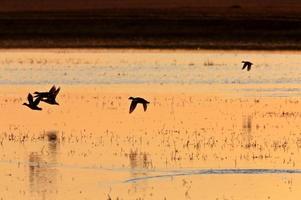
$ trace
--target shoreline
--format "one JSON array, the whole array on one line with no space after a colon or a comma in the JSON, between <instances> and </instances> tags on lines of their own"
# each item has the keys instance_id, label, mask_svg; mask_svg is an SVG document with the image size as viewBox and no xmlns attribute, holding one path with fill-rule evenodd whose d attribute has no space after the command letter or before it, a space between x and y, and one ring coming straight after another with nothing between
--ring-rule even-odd
<instances>
[{"instance_id":1,"label":"shoreline","mask_svg":"<svg viewBox=\"0 0 301 200\"><path fill-rule=\"evenodd\" d=\"M135 15L126 12L121 14L95 13L81 13L74 15L67 13L56 15L49 13L44 13L40 14L36 13L24 13L0 14L0 48L93 48L124 49L128 48L139 49L206 49L229 50L301 50L301 20L300 16L289 17L283 16L266 16L262 15L256 16L239 15L235 16L218 14L220 15L190 15L178 13L168 13L164 15L161 13L151 13Z\"/></svg>"},{"instance_id":2,"label":"shoreline","mask_svg":"<svg viewBox=\"0 0 301 200\"><path fill-rule=\"evenodd\" d=\"M301 43L297 43L289 42L291 43L281 42L277 44L271 43L264 43L262 40L261 43L255 44L249 44L245 43L235 42L229 44L229 42L221 43L214 41L208 41L204 44L199 43L196 41L191 42L193 43L183 41L178 43L176 39L172 41L168 42L165 41L163 42L156 40L147 41L143 40L137 41L132 42L125 39L122 41L108 41L101 39L93 40L85 39L77 40L77 43L65 42L67 41L62 42L61 39L54 38L34 39L34 38L29 40L25 39L19 40L0 40L0 49L93 49L105 49L112 50L117 49L124 50L128 49L139 50L230 50L263 51L301 51ZM72 40L72 38L65 38L69 40Z\"/></svg>"}]
</instances>

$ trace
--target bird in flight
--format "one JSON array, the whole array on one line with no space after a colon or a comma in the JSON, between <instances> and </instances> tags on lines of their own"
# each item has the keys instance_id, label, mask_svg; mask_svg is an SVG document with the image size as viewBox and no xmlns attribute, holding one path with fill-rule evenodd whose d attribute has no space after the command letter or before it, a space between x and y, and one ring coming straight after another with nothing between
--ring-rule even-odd
<instances>
[{"instance_id":1,"label":"bird in flight","mask_svg":"<svg viewBox=\"0 0 301 200\"><path fill-rule=\"evenodd\" d=\"M242 69L243 71L247 66L247 71L250 71L251 70L251 66L254 64L248 61L242 61L243 64L244 62Z\"/></svg>"},{"instance_id":2,"label":"bird in flight","mask_svg":"<svg viewBox=\"0 0 301 200\"><path fill-rule=\"evenodd\" d=\"M43 101L49 104L55 105L59 105L56 101L56 97L58 94L60 90L60 87L56 88L54 84L51 89L50 88L49 92L34 92L35 96L36 97L40 97L41 99L41 101Z\"/></svg>"},{"instance_id":3,"label":"bird in flight","mask_svg":"<svg viewBox=\"0 0 301 200\"><path fill-rule=\"evenodd\" d=\"M147 109L147 104L151 103L149 102L148 101L144 99L139 97L134 97L136 98L132 97L129 97L129 100L132 100L129 111L129 113L132 113L135 109L138 103L143 104L144 111L148 110Z\"/></svg>"},{"instance_id":4,"label":"bird in flight","mask_svg":"<svg viewBox=\"0 0 301 200\"><path fill-rule=\"evenodd\" d=\"M27 98L29 103L24 103L22 104L28 107L33 110L42 110L42 108L38 107L39 102L40 104L41 98L42 97L37 97L33 102L33 96L29 93Z\"/></svg>"},{"instance_id":5,"label":"bird in flight","mask_svg":"<svg viewBox=\"0 0 301 200\"><path fill-rule=\"evenodd\" d=\"M54 84L48 92L36 92L38 91L34 92L35 96L35 97L39 96L43 98L47 98L48 96L56 91L56 88Z\"/></svg>"}]
</instances>

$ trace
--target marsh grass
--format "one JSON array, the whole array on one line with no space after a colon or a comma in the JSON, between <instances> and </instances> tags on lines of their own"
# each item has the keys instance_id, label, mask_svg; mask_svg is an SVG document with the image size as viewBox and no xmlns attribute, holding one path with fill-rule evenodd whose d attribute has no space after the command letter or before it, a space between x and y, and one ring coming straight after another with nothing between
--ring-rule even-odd
<instances>
[{"instance_id":1,"label":"marsh grass","mask_svg":"<svg viewBox=\"0 0 301 200\"><path fill-rule=\"evenodd\" d=\"M214 65L213 61L209 60L208 60L204 62L204 66L213 66Z\"/></svg>"},{"instance_id":2,"label":"marsh grass","mask_svg":"<svg viewBox=\"0 0 301 200\"><path fill-rule=\"evenodd\" d=\"M39 168L78 169L92 169L96 170L111 169L109 177L114 178L114 173L130 173L129 177L137 177L155 174L166 173L171 170L225 168L289 168L296 169L300 168L300 160L301 136L299 131L301 118L301 110L296 109L300 103L297 98L250 98L177 94L168 95L164 94L148 95L148 99L152 103L146 113L140 107L132 114L128 115L128 94L105 93L102 89L92 89L84 97L78 89L72 89L72 95L68 92L60 97L61 106L59 110L55 110L51 107L47 107L43 113L38 115L25 109L17 111L30 116L30 120L19 121L7 114L7 119L2 121L3 125L0 136L0 145L3 150L0 155L1 159L19 162L20 167L28 165L27 159L31 157L29 152L34 152L39 161L30 161L38 164ZM103 198L120 199L125 199L130 196L135 196L142 199L155 199L163 197L159 192L160 188L152 186L147 188L147 196L137 192L144 185L140 183L134 183L136 189L129 188L130 192L118 192L114 190ZM196 185L200 180L191 177L179 178L175 177L165 180L172 185L183 184L179 192L182 198L193 198L199 195L195 189ZM8 106L3 112L11 112L21 101L14 97L6 97ZM287 179L282 187L291 187L293 192L295 179ZM69 184L73 185L81 176L69 175L64 171L66 177L74 177ZM77 192L86 196L89 189L82 186ZM85 102L85 106L72 109L74 105L79 105L79 102ZM123 175L115 178L119 181L125 180L127 176ZM168 199L172 199L173 195L169 192L163 195ZM58 196L63 195L59 189ZM43 120L46 116L50 121ZM104 176L101 180L108 181Z\"/></svg>"}]
</instances>

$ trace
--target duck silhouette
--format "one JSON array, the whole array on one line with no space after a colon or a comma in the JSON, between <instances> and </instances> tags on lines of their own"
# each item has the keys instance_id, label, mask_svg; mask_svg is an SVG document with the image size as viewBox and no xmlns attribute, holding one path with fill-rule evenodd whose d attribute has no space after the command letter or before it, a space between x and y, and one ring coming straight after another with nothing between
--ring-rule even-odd
<instances>
[{"instance_id":1,"label":"duck silhouette","mask_svg":"<svg viewBox=\"0 0 301 200\"><path fill-rule=\"evenodd\" d=\"M27 98L29 103L24 103L22 104L28 107L33 110L42 110L42 108L38 107L39 102L40 104L41 98L42 97L37 97L33 102L33 96L29 93Z\"/></svg>"},{"instance_id":2,"label":"duck silhouette","mask_svg":"<svg viewBox=\"0 0 301 200\"><path fill-rule=\"evenodd\" d=\"M132 113L135 109L138 103L143 104L144 111L148 110L147 109L147 104L151 103L146 100L140 97L134 97L136 98L132 97L127 98L130 100L132 100L129 111L129 113Z\"/></svg>"},{"instance_id":3,"label":"duck silhouette","mask_svg":"<svg viewBox=\"0 0 301 200\"><path fill-rule=\"evenodd\" d=\"M245 64L243 65L242 70L244 70L247 66L247 71L250 71L251 70L251 66L254 64L248 61L243 61L241 62Z\"/></svg>"},{"instance_id":4,"label":"duck silhouette","mask_svg":"<svg viewBox=\"0 0 301 200\"><path fill-rule=\"evenodd\" d=\"M56 90L56 87L55 86L51 86L53 87L48 91L50 92L35 92L35 97L40 97L43 102L53 105L59 105L58 101L57 103L56 101L56 97L58 94L60 90L60 88L59 86Z\"/></svg>"},{"instance_id":5,"label":"duck silhouette","mask_svg":"<svg viewBox=\"0 0 301 200\"><path fill-rule=\"evenodd\" d=\"M50 92L36 92L38 91L34 92L35 96L36 97L41 96L39 97L46 98L50 95L54 93L56 90L56 88L54 84L49 91Z\"/></svg>"}]
</instances>

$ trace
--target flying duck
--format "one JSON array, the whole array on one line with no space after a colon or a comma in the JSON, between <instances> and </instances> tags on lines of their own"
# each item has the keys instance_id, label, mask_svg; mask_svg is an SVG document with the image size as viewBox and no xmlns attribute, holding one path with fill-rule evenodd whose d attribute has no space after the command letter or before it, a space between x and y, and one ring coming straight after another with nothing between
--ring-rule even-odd
<instances>
[{"instance_id":1,"label":"flying duck","mask_svg":"<svg viewBox=\"0 0 301 200\"><path fill-rule=\"evenodd\" d=\"M39 102L40 104L41 97L37 97L33 102L33 96L29 93L27 98L29 103L24 103L22 104L28 107L33 110L42 110L42 108L38 107Z\"/></svg>"},{"instance_id":2,"label":"flying duck","mask_svg":"<svg viewBox=\"0 0 301 200\"><path fill-rule=\"evenodd\" d=\"M34 92L35 96L36 97L41 96L39 97L46 98L51 94L53 94L56 90L56 88L54 84L49 91L50 92L36 92L38 91Z\"/></svg>"},{"instance_id":3,"label":"flying duck","mask_svg":"<svg viewBox=\"0 0 301 200\"><path fill-rule=\"evenodd\" d=\"M248 61L243 61L241 62L245 64L243 65L242 70L244 70L247 66L247 71L250 71L251 70L251 66L254 64Z\"/></svg>"},{"instance_id":4,"label":"flying duck","mask_svg":"<svg viewBox=\"0 0 301 200\"><path fill-rule=\"evenodd\" d=\"M59 105L56 101L56 97L58 94L60 90L60 87L58 87L57 90L55 86L51 86L53 87L48 91L50 92L35 92L35 97L40 97L41 99L41 101L43 101L49 104L55 105Z\"/></svg>"},{"instance_id":5,"label":"flying duck","mask_svg":"<svg viewBox=\"0 0 301 200\"><path fill-rule=\"evenodd\" d=\"M144 99L139 97L137 97L133 98L135 97L130 97L127 99L132 100L129 111L129 113L132 113L135 109L138 103L139 103L143 104L144 111L148 110L147 109L147 104L151 103L149 102L148 101Z\"/></svg>"}]
</instances>

